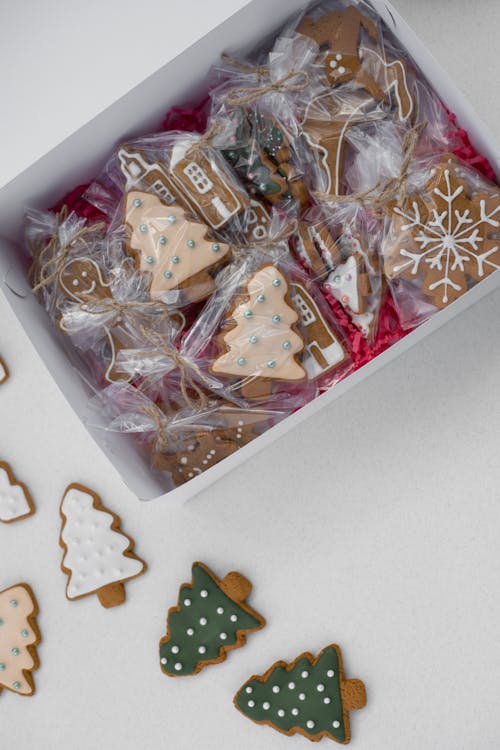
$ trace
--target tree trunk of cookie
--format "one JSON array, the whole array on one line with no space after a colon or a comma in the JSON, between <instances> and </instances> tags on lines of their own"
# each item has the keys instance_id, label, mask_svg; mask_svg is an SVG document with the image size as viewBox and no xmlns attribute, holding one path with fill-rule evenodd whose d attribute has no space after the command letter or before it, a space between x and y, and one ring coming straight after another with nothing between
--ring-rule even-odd
<instances>
[{"instance_id":1,"label":"tree trunk of cookie","mask_svg":"<svg viewBox=\"0 0 500 750\"><path fill-rule=\"evenodd\" d=\"M352 679L341 682L341 688L342 702L344 711L349 711L363 708L366 704L366 690L363 682L358 679Z\"/></svg>"},{"instance_id":2,"label":"tree trunk of cookie","mask_svg":"<svg viewBox=\"0 0 500 750\"><path fill-rule=\"evenodd\" d=\"M108 584L108 585L97 590L97 595L102 606L106 608L110 608L121 604L125 601L126 595L125 588L123 582L119 581Z\"/></svg>"},{"instance_id":3,"label":"tree trunk of cookie","mask_svg":"<svg viewBox=\"0 0 500 750\"><path fill-rule=\"evenodd\" d=\"M220 583L221 590L230 598L237 603L244 603L252 589L252 584L245 577L238 573L233 571L228 573Z\"/></svg>"}]
</instances>

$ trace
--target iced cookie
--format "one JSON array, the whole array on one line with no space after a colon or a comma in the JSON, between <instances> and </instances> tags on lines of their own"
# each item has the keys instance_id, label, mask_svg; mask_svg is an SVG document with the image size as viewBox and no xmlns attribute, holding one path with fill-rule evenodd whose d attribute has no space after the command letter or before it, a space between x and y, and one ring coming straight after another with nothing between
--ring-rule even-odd
<instances>
[{"instance_id":1,"label":"iced cookie","mask_svg":"<svg viewBox=\"0 0 500 750\"><path fill-rule=\"evenodd\" d=\"M0 461L0 522L7 523L11 523L22 519L32 515L35 511L34 503L26 486L22 483L17 481L15 476L9 464L5 462Z\"/></svg>"},{"instance_id":2,"label":"iced cookie","mask_svg":"<svg viewBox=\"0 0 500 750\"><path fill-rule=\"evenodd\" d=\"M244 290L245 301L236 305L227 320L232 329L220 335L220 343L226 350L214 360L211 368L214 373L241 378L241 392L248 397L260 397L270 392L273 381L297 382L306 379L306 372L298 360L298 356L305 346L296 329L298 314L288 299L289 289L287 280L277 268L270 264L263 266L250 277Z\"/></svg>"},{"instance_id":3,"label":"iced cookie","mask_svg":"<svg viewBox=\"0 0 500 750\"><path fill-rule=\"evenodd\" d=\"M349 712L364 707L366 703L365 685L358 679L345 679L340 648L335 645L329 645L316 657L307 651L290 663L282 661L274 663L264 675L251 677L236 694L234 704L243 714L257 723L266 724L288 736L299 734L315 742L325 737L342 744L348 744L351 738Z\"/></svg>"},{"instance_id":4,"label":"iced cookie","mask_svg":"<svg viewBox=\"0 0 500 750\"><path fill-rule=\"evenodd\" d=\"M160 663L163 672L172 677L198 674L204 667L224 661L227 657L228 652L244 645L248 634L264 627L265 619L246 603L252 588L251 583L238 572L230 572L220 581L205 564L197 562L192 565L192 581L188 584L183 584L180 590L178 605L169 610L167 622L167 634L160 642Z\"/></svg>"},{"instance_id":5,"label":"iced cookie","mask_svg":"<svg viewBox=\"0 0 500 750\"><path fill-rule=\"evenodd\" d=\"M80 484L72 484L66 489L61 505L62 528L60 538L60 545L64 551L61 567L68 576L66 595L69 600L75 600L93 594L97 594L102 607L109 608L122 604L126 599L124 583L144 573L147 566L133 551L134 541L121 531L119 517L103 505L98 495Z\"/></svg>"},{"instance_id":6,"label":"iced cookie","mask_svg":"<svg viewBox=\"0 0 500 750\"><path fill-rule=\"evenodd\" d=\"M0 692L4 689L26 696L34 695L35 687L32 674L40 665L36 648L41 639L36 620L38 612L38 606L32 590L26 583L21 583L0 592Z\"/></svg>"},{"instance_id":7,"label":"iced cookie","mask_svg":"<svg viewBox=\"0 0 500 750\"><path fill-rule=\"evenodd\" d=\"M213 271L229 258L231 252L229 246L217 240L208 238L208 228L199 222L188 218L183 209L175 205L169 206L165 204L155 195L138 191L132 191L127 194L125 202L125 221L130 231L128 246L129 253L135 258L137 269L150 274L150 294L154 299L174 290L184 290L190 301L203 299L214 291L215 283L209 271Z\"/></svg>"}]
</instances>

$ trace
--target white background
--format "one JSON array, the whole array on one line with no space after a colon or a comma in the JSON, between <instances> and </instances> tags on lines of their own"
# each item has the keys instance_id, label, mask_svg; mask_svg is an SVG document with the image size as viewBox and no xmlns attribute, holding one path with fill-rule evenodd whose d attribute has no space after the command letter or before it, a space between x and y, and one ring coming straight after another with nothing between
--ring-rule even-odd
<instances>
[{"instance_id":1,"label":"white background","mask_svg":"<svg viewBox=\"0 0 500 750\"><path fill-rule=\"evenodd\" d=\"M141 504L130 494L74 416L29 345L4 302L0 299L0 350L12 369L12 379L0 389L0 455L30 487L38 507L35 517L0 529L0 589L24 580L33 585L41 607L39 622L43 635L35 698L25 699L5 692L0 696L1 746L23 750L173 749L244 750L306 747L304 738L288 738L247 721L231 707L232 696L246 678L280 658L291 659L306 648L315 651L332 641L343 645L347 674L363 678L368 690L368 708L351 715L355 750L497 750L500 746L500 568L499 331L500 295L499 291L463 315L183 507L170 508L168 502ZM163 44L180 49L245 3L235 0L184 0L113 0L83 3L51 1L0 2L1 185L161 64ZM221 575L235 567L255 582L252 604L268 618L268 627L223 663L191 679L168 680L158 669L157 643L164 631L166 611L195 559L202 559ZM151 565L147 575L127 585L127 604L106 612L94 598L67 603L60 565L58 504L65 486L74 480L90 485L122 516L124 529L135 537L137 551ZM500 141L498 75L500 7L497 0L467 1L393 0L442 63L448 69Z\"/></svg>"}]
</instances>

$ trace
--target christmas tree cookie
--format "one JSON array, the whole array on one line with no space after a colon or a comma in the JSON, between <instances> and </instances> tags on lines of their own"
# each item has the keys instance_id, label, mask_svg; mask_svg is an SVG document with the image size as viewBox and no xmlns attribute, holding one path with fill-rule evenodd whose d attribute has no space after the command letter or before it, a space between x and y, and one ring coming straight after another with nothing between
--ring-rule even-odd
<instances>
[{"instance_id":1,"label":"christmas tree cookie","mask_svg":"<svg viewBox=\"0 0 500 750\"><path fill-rule=\"evenodd\" d=\"M266 724L287 735L301 734L314 742L326 737L342 744L348 744L351 737L349 717L349 711L362 708L366 703L365 685L358 679L345 679L340 648L335 645L328 645L316 658L306 651L291 663L280 661L276 663L262 676L254 676L244 684L235 696L234 703L237 709L257 723Z\"/></svg>"},{"instance_id":2,"label":"christmas tree cookie","mask_svg":"<svg viewBox=\"0 0 500 750\"><path fill-rule=\"evenodd\" d=\"M135 257L137 269L151 274L150 293L152 297L160 297L166 293L183 289L190 301L202 299L210 295L215 290L215 283L209 272L229 259L230 249L228 245L208 237L208 229L204 224L188 218L184 210L177 205L166 205L156 195L135 190L128 193L125 200L125 221L130 230L128 248L131 255Z\"/></svg>"},{"instance_id":3,"label":"christmas tree cookie","mask_svg":"<svg viewBox=\"0 0 500 750\"><path fill-rule=\"evenodd\" d=\"M7 381L9 377L9 371L6 364L5 363L1 357L0 358L0 385Z\"/></svg>"},{"instance_id":4,"label":"christmas tree cookie","mask_svg":"<svg viewBox=\"0 0 500 750\"><path fill-rule=\"evenodd\" d=\"M39 667L39 662L36 647L40 642L41 638L36 622L36 617L38 610L36 599L30 587L26 583L21 583L0 592L0 692L4 689L26 696L31 696L36 691L31 673Z\"/></svg>"},{"instance_id":5,"label":"christmas tree cookie","mask_svg":"<svg viewBox=\"0 0 500 750\"><path fill-rule=\"evenodd\" d=\"M246 602L252 588L251 583L237 572L230 572L220 581L213 572L202 563L196 562L192 568L192 582L181 586L178 605L169 610L167 622L167 634L160 642L160 662L162 670L169 676L195 675L208 665L219 663L225 660L228 652L244 645L248 633L261 629L265 624L264 618L252 609Z\"/></svg>"},{"instance_id":6,"label":"christmas tree cookie","mask_svg":"<svg viewBox=\"0 0 500 750\"><path fill-rule=\"evenodd\" d=\"M250 397L264 397L270 393L273 381L297 382L306 379L306 372L295 357L304 349L303 340L295 329L298 319L298 314L288 299L289 286L284 276L273 264L263 266L251 276L246 287L245 300L233 309L227 321L232 326L228 332L221 335L220 340L226 351L216 358L212 365L212 371L217 374L239 377L242 382L241 388L243 395Z\"/></svg>"},{"instance_id":7,"label":"christmas tree cookie","mask_svg":"<svg viewBox=\"0 0 500 750\"><path fill-rule=\"evenodd\" d=\"M62 569L69 577L66 592L67 599L74 600L95 593L103 607L108 608L122 604L125 599L124 582L143 574L148 566L133 551L134 541L121 531L119 517L107 509L95 493L79 484L72 484L66 490L61 505L62 526L60 544L64 551Z\"/></svg>"},{"instance_id":8,"label":"christmas tree cookie","mask_svg":"<svg viewBox=\"0 0 500 750\"><path fill-rule=\"evenodd\" d=\"M31 496L27 488L24 484L17 481L9 464L5 462L0 461L0 522L9 523L23 519L33 514L35 510Z\"/></svg>"}]
</instances>

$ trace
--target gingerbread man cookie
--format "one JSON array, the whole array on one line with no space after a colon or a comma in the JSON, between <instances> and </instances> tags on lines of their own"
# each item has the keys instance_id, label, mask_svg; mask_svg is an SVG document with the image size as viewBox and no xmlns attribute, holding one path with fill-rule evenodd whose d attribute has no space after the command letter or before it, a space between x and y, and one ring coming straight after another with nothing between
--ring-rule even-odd
<instances>
[{"instance_id":1,"label":"gingerbread man cookie","mask_svg":"<svg viewBox=\"0 0 500 750\"><path fill-rule=\"evenodd\" d=\"M378 31L374 22L362 13L354 5L347 8L330 12L317 18L306 16L297 28L297 32L314 39L322 50L326 50L325 61L326 72L332 86L337 86L347 82L353 81L368 91L372 97L378 100L383 99L384 95L377 83L363 68L360 52L361 33L363 29L374 42L378 44Z\"/></svg>"},{"instance_id":2,"label":"gingerbread man cookie","mask_svg":"<svg viewBox=\"0 0 500 750\"><path fill-rule=\"evenodd\" d=\"M494 187L477 192L472 189L458 163L452 159L443 161L437 168L421 194L407 196L402 206L394 205L392 211L392 223L383 249L385 274L391 279L402 278L419 282L424 294L428 296L436 307L444 308L467 291L470 285L488 276L500 267L500 242L498 238L500 227L500 190Z\"/></svg>"},{"instance_id":3,"label":"gingerbread man cookie","mask_svg":"<svg viewBox=\"0 0 500 750\"><path fill-rule=\"evenodd\" d=\"M0 692L5 689L24 696L34 695L35 689L32 673L39 667L39 660L36 647L41 642L41 638L36 619L39 610L35 596L30 586L25 583L20 583L0 592Z\"/></svg>"},{"instance_id":4,"label":"gingerbread man cookie","mask_svg":"<svg viewBox=\"0 0 500 750\"><path fill-rule=\"evenodd\" d=\"M176 290L183 290L189 301L197 301L210 295L215 290L215 283L209 272L217 268L230 257L230 247L226 244L207 237L207 228L199 222L188 218L185 212L178 206L167 206L155 195L138 191L132 191L127 194L125 204L125 221L130 230L128 246L129 253L135 258L137 268L150 274L150 294L154 298Z\"/></svg>"},{"instance_id":5,"label":"gingerbread man cookie","mask_svg":"<svg viewBox=\"0 0 500 750\"><path fill-rule=\"evenodd\" d=\"M232 327L228 332L221 334L220 341L225 351L216 358L211 367L213 373L240 378L242 393L250 398L269 395L273 381L297 382L306 379L306 373L297 358L304 346L303 340L295 329L299 316L288 300L288 282L282 273L271 264L263 266L252 275L246 286L246 299L232 310L227 321Z\"/></svg>"},{"instance_id":6,"label":"gingerbread man cookie","mask_svg":"<svg viewBox=\"0 0 500 750\"><path fill-rule=\"evenodd\" d=\"M214 416L214 420L220 422L220 426L216 426L199 431L186 441L186 445L183 449L171 452L154 452L152 456L152 466L158 470L170 472L174 484L178 486L194 478L236 451L257 437L256 426L268 420L268 414L255 411L250 411L229 406L220 409Z\"/></svg>"},{"instance_id":7,"label":"gingerbread man cookie","mask_svg":"<svg viewBox=\"0 0 500 750\"><path fill-rule=\"evenodd\" d=\"M15 476L9 464L0 460L0 522L7 523L11 523L25 518L31 515L35 512L34 504L30 493L27 487L22 483L17 481Z\"/></svg>"},{"instance_id":8,"label":"gingerbread man cookie","mask_svg":"<svg viewBox=\"0 0 500 750\"><path fill-rule=\"evenodd\" d=\"M146 563L133 552L134 541L120 529L120 518L103 505L99 496L84 486L74 483L67 488L62 499L60 510L62 521L60 544L64 551L61 568L68 576L66 595L69 600L75 600L96 593L103 608L109 608L122 604L125 600L125 590L124 583L143 574L147 568Z\"/></svg>"},{"instance_id":9,"label":"gingerbread man cookie","mask_svg":"<svg viewBox=\"0 0 500 750\"><path fill-rule=\"evenodd\" d=\"M59 275L59 285L69 299L84 304L89 303L89 299L94 298L98 301L113 300L110 282L104 278L102 270L94 260L86 257L80 257L68 261L63 267ZM115 325L106 325L102 327L108 350L106 354L108 361L104 376L107 381L111 383L123 380L130 381L134 375L121 372L117 366L117 358L120 350L128 348L132 337L118 320ZM64 333L69 332L65 326L65 317L63 313L59 319L58 326Z\"/></svg>"}]
</instances>

